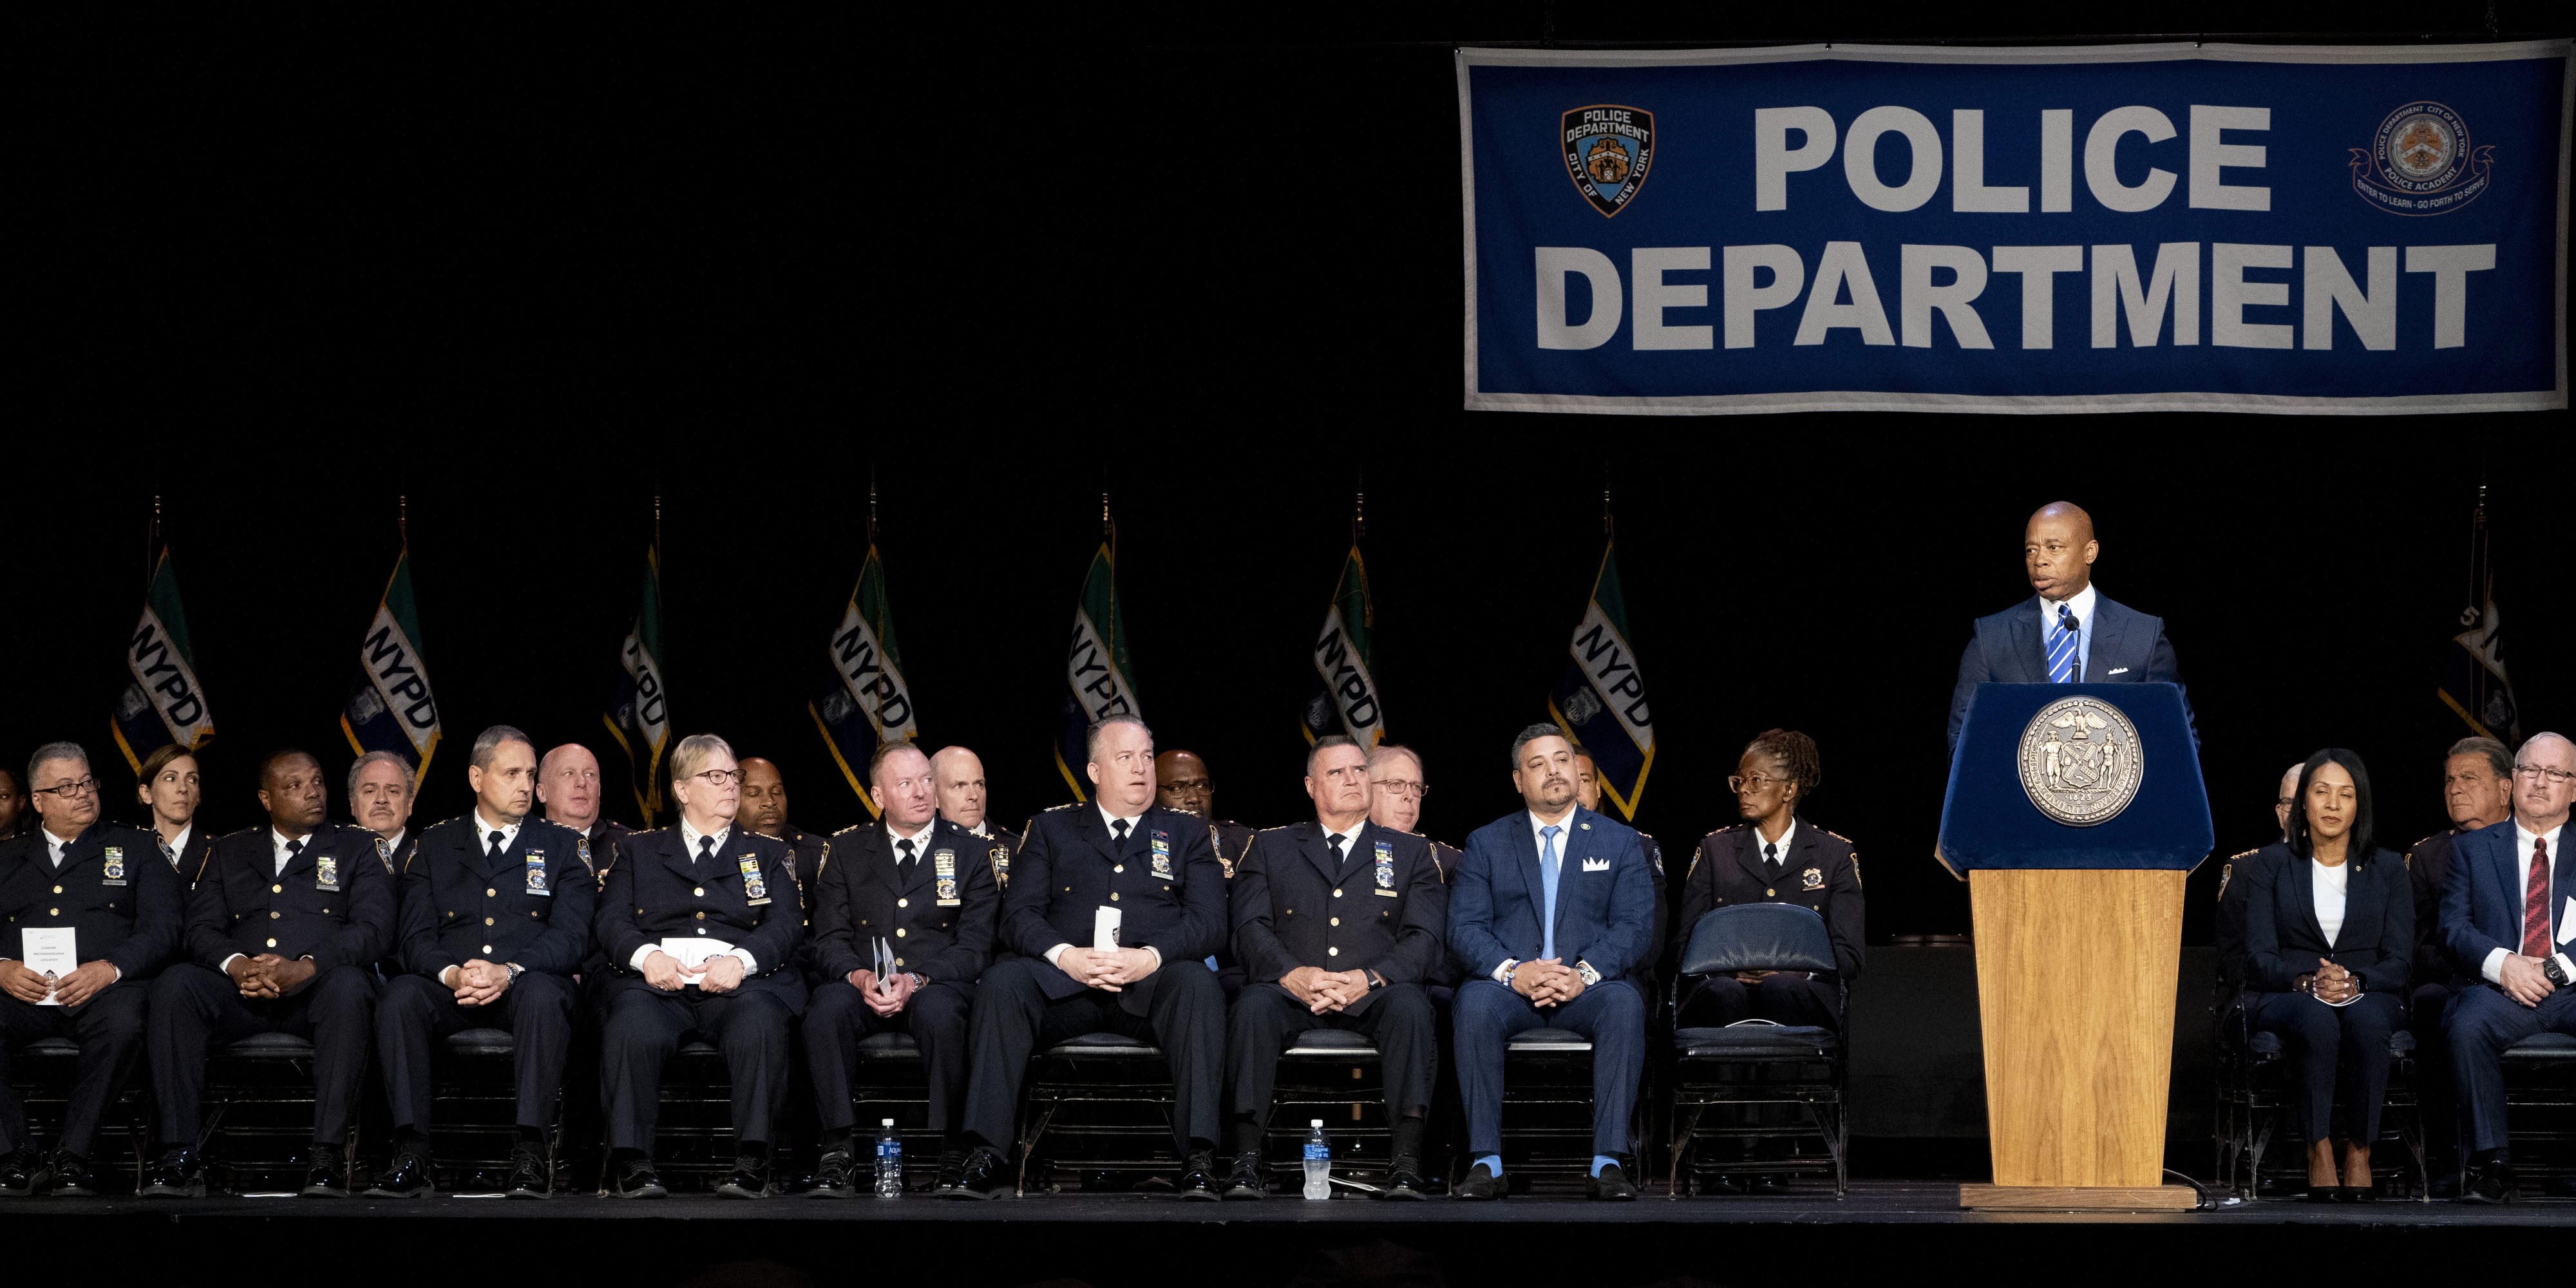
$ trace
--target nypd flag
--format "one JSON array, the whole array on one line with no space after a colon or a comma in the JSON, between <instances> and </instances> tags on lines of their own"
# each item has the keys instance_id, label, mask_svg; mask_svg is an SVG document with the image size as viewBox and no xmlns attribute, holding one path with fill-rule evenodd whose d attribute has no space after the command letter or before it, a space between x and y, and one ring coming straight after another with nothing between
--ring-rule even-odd
<instances>
[{"instance_id":1,"label":"nypd flag","mask_svg":"<svg viewBox=\"0 0 2576 1288\"><path fill-rule=\"evenodd\" d=\"M131 681L121 694L112 719L111 734L133 771L139 775L143 758L171 743L195 752L216 732L201 686L194 671L188 631L171 557L166 546L161 552L147 588L146 602L125 654Z\"/></svg>"},{"instance_id":2,"label":"nypd flag","mask_svg":"<svg viewBox=\"0 0 2576 1288\"><path fill-rule=\"evenodd\" d=\"M1584 613L1573 634L1568 657L1549 701L1550 714L1567 737L1593 756L1602 794L1615 804L1623 817L1632 820L1654 757L1654 738L1646 692L1630 642L1624 600L1612 546L1606 550Z\"/></svg>"},{"instance_id":3,"label":"nypd flag","mask_svg":"<svg viewBox=\"0 0 2576 1288\"><path fill-rule=\"evenodd\" d=\"M639 599L639 608L620 647L620 671L614 695L604 718L609 732L628 758L632 789L645 826L651 827L663 804L661 766L670 741L666 688L663 675L657 549L649 547Z\"/></svg>"},{"instance_id":4,"label":"nypd flag","mask_svg":"<svg viewBox=\"0 0 2576 1288\"><path fill-rule=\"evenodd\" d=\"M1086 734L1091 723L1115 715L1138 716L1134 679L1116 597L1113 548L1104 540L1087 571L1073 621L1066 670L1067 689L1062 702L1060 739L1056 752L1057 767L1079 801L1088 801Z\"/></svg>"},{"instance_id":5,"label":"nypd flag","mask_svg":"<svg viewBox=\"0 0 2576 1288\"><path fill-rule=\"evenodd\" d=\"M1373 615L1364 563L1356 543L1348 552L1322 626L1309 648L1314 683L1303 716L1304 734L1310 747L1319 738L1337 733L1349 736L1365 747L1374 747L1384 738L1382 705L1371 669L1371 634Z\"/></svg>"},{"instance_id":6,"label":"nypd flag","mask_svg":"<svg viewBox=\"0 0 2576 1288\"><path fill-rule=\"evenodd\" d=\"M362 639L358 669L341 716L341 726L353 751L362 754L385 750L401 756L412 766L414 789L422 782L441 733L438 709L425 668L406 548L401 551L374 616Z\"/></svg>"},{"instance_id":7,"label":"nypd flag","mask_svg":"<svg viewBox=\"0 0 2576 1288\"><path fill-rule=\"evenodd\" d=\"M2562 39L2445 46L2152 45L2000 48L1831 46L1645 51L1466 48L1456 56L1465 234L1464 405L1474 409L1645 414L1900 410L2021 413L2168 410L2353 414L2564 409L2570 42Z\"/></svg>"},{"instance_id":8,"label":"nypd flag","mask_svg":"<svg viewBox=\"0 0 2576 1288\"><path fill-rule=\"evenodd\" d=\"M873 817L882 813L864 776L865 766L881 743L913 739L918 733L915 707L902 671L891 621L885 571L878 550L871 544L842 620L828 641L825 661L831 674L822 695L807 705L844 777Z\"/></svg>"}]
</instances>

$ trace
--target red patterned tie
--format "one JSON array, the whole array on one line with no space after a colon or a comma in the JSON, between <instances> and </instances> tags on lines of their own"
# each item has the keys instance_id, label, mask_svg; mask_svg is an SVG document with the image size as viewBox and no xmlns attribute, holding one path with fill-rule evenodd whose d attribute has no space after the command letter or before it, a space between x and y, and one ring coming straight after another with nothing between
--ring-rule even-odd
<instances>
[{"instance_id":1,"label":"red patterned tie","mask_svg":"<svg viewBox=\"0 0 2576 1288\"><path fill-rule=\"evenodd\" d=\"M2550 875L2546 839L2536 838L2534 846L2526 892L2525 913L2525 931L2521 950L2523 955L2535 958L2549 957L2550 922L2549 911Z\"/></svg>"}]
</instances>

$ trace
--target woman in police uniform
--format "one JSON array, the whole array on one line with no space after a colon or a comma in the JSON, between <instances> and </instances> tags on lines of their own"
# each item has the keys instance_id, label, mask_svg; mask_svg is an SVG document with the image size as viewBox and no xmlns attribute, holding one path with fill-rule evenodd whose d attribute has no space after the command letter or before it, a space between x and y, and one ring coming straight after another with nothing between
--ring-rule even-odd
<instances>
[{"instance_id":1,"label":"woman in police uniform","mask_svg":"<svg viewBox=\"0 0 2576 1288\"><path fill-rule=\"evenodd\" d=\"M1675 954L1686 948L1691 930L1702 916L1718 907L1753 902L1791 903L1811 908L1825 919L1840 970L1834 975L1753 971L1681 981L1677 994L1676 1027L1719 1026L1754 1017L1789 1025L1833 1027L1838 1023L1837 984L1857 975L1863 960L1864 905L1854 846L1844 838L1811 825L1796 812L1820 782L1820 760L1815 743L1803 733L1773 728L1751 740L1729 782L1744 822L1710 833L1701 843L1685 878L1680 915L1674 922Z\"/></svg>"}]
</instances>

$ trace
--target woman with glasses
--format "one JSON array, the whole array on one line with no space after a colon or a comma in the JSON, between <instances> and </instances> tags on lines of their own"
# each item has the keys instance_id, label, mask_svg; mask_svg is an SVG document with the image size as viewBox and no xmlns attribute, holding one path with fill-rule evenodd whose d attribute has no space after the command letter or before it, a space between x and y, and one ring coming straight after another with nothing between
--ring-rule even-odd
<instances>
[{"instance_id":1,"label":"woman with glasses","mask_svg":"<svg viewBox=\"0 0 2576 1288\"><path fill-rule=\"evenodd\" d=\"M191 753L172 743L155 750L142 764L137 791L138 801L149 809L147 825L159 839L163 855L182 873L195 874L201 866L212 837L193 828L193 817L201 801L199 765Z\"/></svg>"},{"instance_id":2,"label":"woman with glasses","mask_svg":"<svg viewBox=\"0 0 2576 1288\"><path fill-rule=\"evenodd\" d=\"M2388 1077L2391 1032L2400 1022L2412 964L2414 909L2406 869L2398 854L2375 847L2369 780L2357 755L2334 747L2313 754L2301 770L2286 840L2266 848L2236 870L2235 880L2246 882L2247 1020L2250 1028L2282 1034L2291 1071L2291 1109L2307 1143L2310 1201L2363 1201L2374 1197L2370 1161ZM2340 1186L2333 1146L2343 1141Z\"/></svg>"}]
</instances>

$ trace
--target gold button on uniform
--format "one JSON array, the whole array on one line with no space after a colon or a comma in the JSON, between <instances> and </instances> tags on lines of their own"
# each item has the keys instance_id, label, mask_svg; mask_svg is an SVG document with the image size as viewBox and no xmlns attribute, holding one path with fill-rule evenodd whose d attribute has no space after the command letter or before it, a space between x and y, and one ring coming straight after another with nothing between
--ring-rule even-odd
<instances>
[{"instance_id":1,"label":"gold button on uniform","mask_svg":"<svg viewBox=\"0 0 2576 1288\"><path fill-rule=\"evenodd\" d=\"M282 885L272 885L272 893L282 893Z\"/></svg>"},{"instance_id":2,"label":"gold button on uniform","mask_svg":"<svg viewBox=\"0 0 2576 1288\"><path fill-rule=\"evenodd\" d=\"M900 899L899 897L897 904L898 908L908 908L908 899Z\"/></svg>"},{"instance_id":3,"label":"gold button on uniform","mask_svg":"<svg viewBox=\"0 0 2576 1288\"><path fill-rule=\"evenodd\" d=\"M494 951L493 947L489 945L484 945L481 950L484 954L489 954Z\"/></svg>"},{"instance_id":4,"label":"gold button on uniform","mask_svg":"<svg viewBox=\"0 0 2576 1288\"><path fill-rule=\"evenodd\" d=\"M693 896L698 897L704 897L704 891L702 887L693 889Z\"/></svg>"},{"instance_id":5,"label":"gold button on uniform","mask_svg":"<svg viewBox=\"0 0 2576 1288\"><path fill-rule=\"evenodd\" d=\"M1765 893L1765 897L1776 897L1776 890L1770 889L1766 889Z\"/></svg>"},{"instance_id":6,"label":"gold button on uniform","mask_svg":"<svg viewBox=\"0 0 2576 1288\"><path fill-rule=\"evenodd\" d=\"M1338 956L1338 947L1328 947L1328 956Z\"/></svg>"},{"instance_id":7,"label":"gold button on uniform","mask_svg":"<svg viewBox=\"0 0 2576 1288\"><path fill-rule=\"evenodd\" d=\"M696 920L704 921L706 914L702 911L693 914Z\"/></svg>"},{"instance_id":8,"label":"gold button on uniform","mask_svg":"<svg viewBox=\"0 0 2576 1288\"><path fill-rule=\"evenodd\" d=\"M1342 889L1336 888L1332 893L1333 897L1342 897L1343 893Z\"/></svg>"},{"instance_id":9,"label":"gold button on uniform","mask_svg":"<svg viewBox=\"0 0 2576 1288\"><path fill-rule=\"evenodd\" d=\"M49 909L49 916L59 916L60 912L59 908Z\"/></svg>"},{"instance_id":10,"label":"gold button on uniform","mask_svg":"<svg viewBox=\"0 0 2576 1288\"><path fill-rule=\"evenodd\" d=\"M483 920L485 925L489 926L494 924L494 918L490 917L487 917Z\"/></svg>"},{"instance_id":11,"label":"gold button on uniform","mask_svg":"<svg viewBox=\"0 0 2576 1288\"><path fill-rule=\"evenodd\" d=\"M1330 924L1333 926L1339 926L1339 917L1334 917L1330 919Z\"/></svg>"},{"instance_id":12,"label":"gold button on uniform","mask_svg":"<svg viewBox=\"0 0 2576 1288\"><path fill-rule=\"evenodd\" d=\"M63 888L59 885L52 887L52 893L59 894L63 892Z\"/></svg>"},{"instance_id":13,"label":"gold button on uniform","mask_svg":"<svg viewBox=\"0 0 2576 1288\"><path fill-rule=\"evenodd\" d=\"M907 931L901 927L896 930L896 937L905 937Z\"/></svg>"},{"instance_id":14,"label":"gold button on uniform","mask_svg":"<svg viewBox=\"0 0 2576 1288\"><path fill-rule=\"evenodd\" d=\"M487 898L497 896L497 891L493 888L487 888L486 893Z\"/></svg>"},{"instance_id":15,"label":"gold button on uniform","mask_svg":"<svg viewBox=\"0 0 2576 1288\"><path fill-rule=\"evenodd\" d=\"M1123 874L1124 868L1122 863L1117 865L1113 865L1113 873L1118 873Z\"/></svg>"},{"instance_id":16,"label":"gold button on uniform","mask_svg":"<svg viewBox=\"0 0 2576 1288\"><path fill-rule=\"evenodd\" d=\"M282 919L282 912L272 910L271 915L272 919Z\"/></svg>"},{"instance_id":17,"label":"gold button on uniform","mask_svg":"<svg viewBox=\"0 0 2576 1288\"><path fill-rule=\"evenodd\" d=\"M272 948L277 947L277 941L273 938L266 940L266 946Z\"/></svg>"},{"instance_id":18,"label":"gold button on uniform","mask_svg":"<svg viewBox=\"0 0 2576 1288\"><path fill-rule=\"evenodd\" d=\"M1120 897L1117 892L1112 892L1110 896L1113 901L1118 901Z\"/></svg>"}]
</instances>

